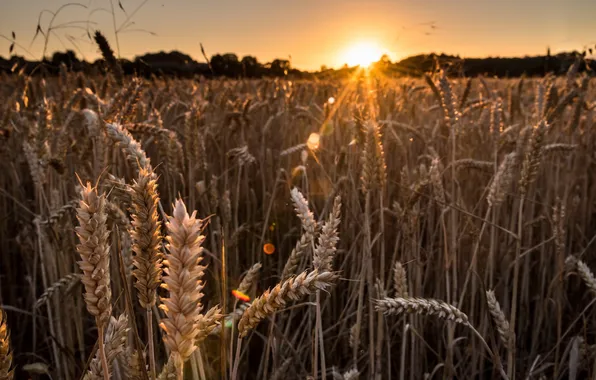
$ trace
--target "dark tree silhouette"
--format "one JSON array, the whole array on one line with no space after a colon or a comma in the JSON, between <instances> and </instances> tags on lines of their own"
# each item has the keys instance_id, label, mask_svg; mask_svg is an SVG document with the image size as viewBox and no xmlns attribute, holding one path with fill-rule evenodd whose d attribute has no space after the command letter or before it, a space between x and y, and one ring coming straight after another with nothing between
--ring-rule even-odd
<instances>
[{"instance_id":1,"label":"dark tree silhouette","mask_svg":"<svg viewBox=\"0 0 596 380\"><path fill-rule=\"evenodd\" d=\"M251 56L246 56L242 58L241 63L243 70L243 72L244 76L252 78L261 76L260 75L261 67L258 61L255 57Z\"/></svg>"},{"instance_id":2,"label":"dark tree silhouette","mask_svg":"<svg viewBox=\"0 0 596 380\"><path fill-rule=\"evenodd\" d=\"M373 66L377 72L392 77L408 75L415 76L441 68L449 75L458 76L472 76L483 75L503 77L542 76L547 73L564 74L577 59L582 60L578 70L596 72L596 62L585 52L568 52L553 54L547 49L544 55L509 58L505 57L471 58L461 58L457 56L441 54L432 54L412 56L397 62L392 62L387 55L383 56ZM278 77L288 76L304 78L341 78L353 75L357 68L345 65L339 69L332 69L321 65L321 72L309 73L292 68L289 59L276 59L264 65L258 62L256 57L248 55L239 60L237 55L232 53L218 54L212 56L209 64L195 61L192 57L178 51L166 52L150 53L137 57L132 62L125 59L117 60L126 75L135 74L147 77L169 75L191 78L197 76L211 77L216 76L258 78L265 76ZM12 73L22 70L25 74L42 75L54 75L59 73L62 63L70 69L87 73L97 73L105 70L105 63L102 58L91 63L79 60L74 52L70 50L65 52L57 52L49 59L45 59L39 70L40 61L27 61L23 57L13 56L8 59L0 58L0 72Z\"/></svg>"},{"instance_id":3,"label":"dark tree silhouette","mask_svg":"<svg viewBox=\"0 0 596 380\"><path fill-rule=\"evenodd\" d=\"M60 64L65 64L68 68L72 68L74 64L78 64L80 62L76 56L75 52L71 50L67 50L66 52L55 52L52 57L51 64L55 66L60 66Z\"/></svg>"},{"instance_id":4,"label":"dark tree silhouette","mask_svg":"<svg viewBox=\"0 0 596 380\"><path fill-rule=\"evenodd\" d=\"M270 74L276 76L282 76L287 75L290 70L291 70L291 66L289 60L275 59L269 65Z\"/></svg>"},{"instance_id":5,"label":"dark tree silhouette","mask_svg":"<svg viewBox=\"0 0 596 380\"><path fill-rule=\"evenodd\" d=\"M238 59L237 55L232 53L227 53L222 55L218 54L214 55L211 59L211 65L215 75L220 76L236 77L240 77L243 73L242 67L242 63Z\"/></svg>"}]
</instances>

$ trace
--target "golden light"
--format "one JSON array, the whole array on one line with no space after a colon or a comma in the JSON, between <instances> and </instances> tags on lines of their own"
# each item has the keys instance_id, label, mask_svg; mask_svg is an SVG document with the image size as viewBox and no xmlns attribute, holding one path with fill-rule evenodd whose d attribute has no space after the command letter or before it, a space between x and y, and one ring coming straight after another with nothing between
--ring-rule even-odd
<instances>
[{"instance_id":1,"label":"golden light","mask_svg":"<svg viewBox=\"0 0 596 380\"><path fill-rule=\"evenodd\" d=\"M265 254L270 255L274 253L275 251L275 246L271 243L267 243L263 246L263 250Z\"/></svg>"},{"instance_id":2,"label":"golden light","mask_svg":"<svg viewBox=\"0 0 596 380\"><path fill-rule=\"evenodd\" d=\"M250 301L250 297L244 293L238 290L232 290L232 295L239 300L246 302Z\"/></svg>"},{"instance_id":3,"label":"golden light","mask_svg":"<svg viewBox=\"0 0 596 380\"><path fill-rule=\"evenodd\" d=\"M359 66L365 68L369 67L374 62L378 61L384 53L382 48L377 44L371 41L362 41L351 46L343 53L343 62L347 63L350 66Z\"/></svg>"},{"instance_id":4,"label":"golden light","mask_svg":"<svg viewBox=\"0 0 596 380\"><path fill-rule=\"evenodd\" d=\"M320 144L320 135L317 133L311 133L306 143L308 148L313 151L318 149Z\"/></svg>"}]
</instances>

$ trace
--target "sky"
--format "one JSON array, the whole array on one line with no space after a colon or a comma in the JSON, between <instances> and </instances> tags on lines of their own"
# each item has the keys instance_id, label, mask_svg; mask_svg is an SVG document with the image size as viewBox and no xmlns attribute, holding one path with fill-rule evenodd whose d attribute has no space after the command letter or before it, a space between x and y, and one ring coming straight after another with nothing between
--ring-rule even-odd
<instances>
[{"instance_id":1,"label":"sky","mask_svg":"<svg viewBox=\"0 0 596 380\"><path fill-rule=\"evenodd\" d=\"M459 55L465 57L543 55L549 46L553 54L561 51L580 50L596 43L596 0L293 0L119 0L125 12L119 7L118 0L113 0L116 28L122 26L128 15L133 23L123 27L118 33L119 50L116 43L110 0L79 0L78 5L65 6L53 22L53 29L47 44L46 56L56 51L73 50L82 58L93 60L98 57L97 47L87 38L86 28L101 30L121 57L129 58L149 52L179 50L199 61L203 61L200 49L201 42L208 55L231 52L239 56L254 55L262 63L276 58L291 59L292 66L305 70L317 70L323 65L337 68L350 59L348 52L353 45L374 45L378 54L387 53L393 62L412 55L435 52ZM55 11L67 4L68 0L0 0L0 55L7 56L10 42L1 36L10 39L13 31L16 35L16 54L39 59L44 51L44 37L40 35L33 41L40 12L44 10ZM48 29L52 15L46 12L41 16L41 26L44 31Z\"/></svg>"}]
</instances>

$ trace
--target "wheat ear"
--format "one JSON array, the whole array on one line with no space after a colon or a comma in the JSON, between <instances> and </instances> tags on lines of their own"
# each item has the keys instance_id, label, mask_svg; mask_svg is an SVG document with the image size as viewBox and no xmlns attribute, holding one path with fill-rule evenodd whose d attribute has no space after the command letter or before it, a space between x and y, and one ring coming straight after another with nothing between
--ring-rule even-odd
<instances>
[{"instance_id":1,"label":"wheat ear","mask_svg":"<svg viewBox=\"0 0 596 380\"><path fill-rule=\"evenodd\" d=\"M256 282L262 265L261 263L256 263L249 269L247 273L243 278L237 289L240 292L246 294L251 290L253 286Z\"/></svg>"},{"instance_id":2,"label":"wheat ear","mask_svg":"<svg viewBox=\"0 0 596 380\"><path fill-rule=\"evenodd\" d=\"M12 355L10 343L10 336L7 324L6 313L0 308L0 380L12 380L13 378L14 372L11 368L12 362Z\"/></svg>"},{"instance_id":3,"label":"wheat ear","mask_svg":"<svg viewBox=\"0 0 596 380\"><path fill-rule=\"evenodd\" d=\"M35 304L35 308L38 308L45 304L49 299L51 299L56 292L60 292L62 289L66 288L66 292L67 291L76 285L81 279L81 275L77 273L72 273L63 277L48 287L44 292L38 299Z\"/></svg>"},{"instance_id":4,"label":"wheat ear","mask_svg":"<svg viewBox=\"0 0 596 380\"><path fill-rule=\"evenodd\" d=\"M199 315L196 326L198 333L195 339L195 344L198 345L209 335L213 333L220 325L220 323L223 318L220 306L215 306L210 309L204 314Z\"/></svg>"},{"instance_id":5,"label":"wheat ear","mask_svg":"<svg viewBox=\"0 0 596 380\"><path fill-rule=\"evenodd\" d=\"M121 314L118 319L111 317L104 339L104 344L105 352L109 367L111 368L113 362L124 350L127 338L128 326L128 319L125 314ZM98 351L90 363L89 370L82 380L100 380L104 378L104 374L101 362L100 354ZM108 375L111 379L111 370Z\"/></svg>"},{"instance_id":6,"label":"wheat ear","mask_svg":"<svg viewBox=\"0 0 596 380\"><path fill-rule=\"evenodd\" d=\"M278 284L272 289L267 291L259 297L254 300L251 305L243 314L239 323L238 328L241 337L246 336L250 330L254 329L258 324L262 320L283 308L288 301L296 301L307 295L313 294L318 290L324 290L335 282L338 276L331 272L319 272L315 270L309 273L304 272L283 282Z\"/></svg>"},{"instance_id":7,"label":"wheat ear","mask_svg":"<svg viewBox=\"0 0 596 380\"><path fill-rule=\"evenodd\" d=\"M343 373L342 378L344 380L358 380L359 374L360 374L358 370L355 368L353 368Z\"/></svg>"},{"instance_id":8,"label":"wheat ear","mask_svg":"<svg viewBox=\"0 0 596 380\"><path fill-rule=\"evenodd\" d=\"M494 207L499 205L504 201L513 180L514 168L517 162L517 154L514 152L506 155L504 159L499 166L497 172L494 177L489 188L489 193L487 198L488 204Z\"/></svg>"},{"instance_id":9,"label":"wheat ear","mask_svg":"<svg viewBox=\"0 0 596 380\"><path fill-rule=\"evenodd\" d=\"M314 236L316 227L316 222L313 213L309 210L308 202L304 196L297 188L293 188L290 193L295 209L297 215L301 221L303 229L310 234Z\"/></svg>"},{"instance_id":10,"label":"wheat ear","mask_svg":"<svg viewBox=\"0 0 596 380\"><path fill-rule=\"evenodd\" d=\"M493 290L487 290L486 294L489 311L495 323L498 332L502 342L505 346L509 348L511 343L512 334L509 323L506 318L505 315L501 309L499 302L497 301Z\"/></svg>"},{"instance_id":11,"label":"wheat ear","mask_svg":"<svg viewBox=\"0 0 596 380\"><path fill-rule=\"evenodd\" d=\"M547 122L543 119L533 128L529 143L528 149L522 164L521 177L519 182L521 195L524 196L527 194L528 188L535 180L537 176L539 167L542 160L544 144L544 138L546 131L549 127Z\"/></svg>"},{"instance_id":12,"label":"wheat ear","mask_svg":"<svg viewBox=\"0 0 596 380\"><path fill-rule=\"evenodd\" d=\"M337 243L339 239L337 230L341 219L341 197L336 195L332 212L329 214L328 219L323 225L322 230L319 236L317 245L314 251L313 260L313 267L320 272L328 272L332 271L332 263L336 250Z\"/></svg>"},{"instance_id":13,"label":"wheat ear","mask_svg":"<svg viewBox=\"0 0 596 380\"><path fill-rule=\"evenodd\" d=\"M408 291L407 276L406 271L400 261L396 261L394 265L393 272L394 288L394 292L396 297L408 297Z\"/></svg>"},{"instance_id":14,"label":"wheat ear","mask_svg":"<svg viewBox=\"0 0 596 380\"><path fill-rule=\"evenodd\" d=\"M113 73L117 83L120 86L122 86L124 81L122 76L124 76L123 71L116 58L107 40L100 31L96 31L94 37L95 41L97 44L101 52L103 57L109 66Z\"/></svg>"},{"instance_id":15,"label":"wheat ear","mask_svg":"<svg viewBox=\"0 0 596 380\"><path fill-rule=\"evenodd\" d=\"M99 338L99 351L105 380L109 380L108 366L104 348L104 330L110 319L112 310L111 301L110 270L109 265L110 257L109 253L110 249L108 243L109 233L106 222L107 218L105 207L106 200L104 194L98 195L97 190L88 183L80 192L81 198L77 214L79 225L75 230L81 243L76 246L82 260L78 262L83 274L81 280L85 288L84 299L89 313L95 317Z\"/></svg>"},{"instance_id":16,"label":"wheat ear","mask_svg":"<svg viewBox=\"0 0 596 380\"><path fill-rule=\"evenodd\" d=\"M407 313L436 316L442 319L450 320L465 325L469 325L468 316L454 306L439 300L413 297L398 297L396 298L386 298L376 301L375 309L387 315L397 315Z\"/></svg>"},{"instance_id":17,"label":"wheat ear","mask_svg":"<svg viewBox=\"0 0 596 380\"><path fill-rule=\"evenodd\" d=\"M291 198L294 204L295 210L297 215L301 221L302 227L304 231L285 264L282 274L282 280L286 280L295 274L302 258L306 255L315 238L316 222L313 213L310 211L307 200L297 188L293 188L291 191Z\"/></svg>"},{"instance_id":18,"label":"wheat ear","mask_svg":"<svg viewBox=\"0 0 596 380\"><path fill-rule=\"evenodd\" d=\"M409 297L398 297L396 298L385 298L375 301L376 304L375 309L382 312L386 315L414 314L434 316L445 320L449 320L465 326L473 332L482 343L487 352L495 359L495 363L500 374L503 379L509 379L507 375L504 371L497 356L492 351L482 336L472 325L469 321L468 316L456 307L440 300Z\"/></svg>"},{"instance_id":19,"label":"wheat ear","mask_svg":"<svg viewBox=\"0 0 596 380\"><path fill-rule=\"evenodd\" d=\"M378 125L374 122L369 120L364 123L364 127L366 130L364 148L362 154L362 172L361 176L362 182L362 189L364 192L368 192L373 189L383 188L386 182L386 164L380 129Z\"/></svg>"},{"instance_id":20,"label":"wheat ear","mask_svg":"<svg viewBox=\"0 0 596 380\"><path fill-rule=\"evenodd\" d=\"M108 244L109 232L106 225L107 215L105 209L106 198L104 194L98 195L97 190L88 183L81 191L81 198L77 212L77 218L80 224L75 229L80 241L76 248L81 257L79 265L83 273L81 280L85 288L84 298L89 312L96 318L98 327L107 325L111 315L111 295L109 261L110 257L109 252L110 248Z\"/></svg>"},{"instance_id":21,"label":"wheat ear","mask_svg":"<svg viewBox=\"0 0 596 380\"><path fill-rule=\"evenodd\" d=\"M565 262L567 270L571 270L575 269L586 285L593 293L596 293L596 279L593 273L587 265L583 261L578 259L574 256L569 256Z\"/></svg>"},{"instance_id":22,"label":"wheat ear","mask_svg":"<svg viewBox=\"0 0 596 380\"><path fill-rule=\"evenodd\" d=\"M145 380L147 374L141 362L141 358L138 351L128 348L123 354L117 357L119 367L122 371L123 378L127 380Z\"/></svg>"},{"instance_id":23,"label":"wheat ear","mask_svg":"<svg viewBox=\"0 0 596 380\"><path fill-rule=\"evenodd\" d=\"M129 188L128 192L130 196L132 207L132 226L130 233L133 243L132 249L134 253L133 260L134 269L132 273L136 279L135 285L140 305L145 309L147 317L147 336L149 344L149 357L151 378L155 380L155 360L153 342L153 326L152 309L156 302L156 291L161 282L162 270L162 255L160 249L162 240L160 223L158 217L159 195L157 191L157 180L153 171L141 167L136 181Z\"/></svg>"},{"instance_id":24,"label":"wheat ear","mask_svg":"<svg viewBox=\"0 0 596 380\"><path fill-rule=\"evenodd\" d=\"M128 158L135 166L137 165L141 168L150 169L150 161L141 146L121 124L115 123L105 123L107 136L115 143L119 144L121 148L126 154Z\"/></svg>"},{"instance_id":25,"label":"wheat ear","mask_svg":"<svg viewBox=\"0 0 596 380\"><path fill-rule=\"evenodd\" d=\"M196 211L189 215L183 201L178 199L173 207L173 214L169 217L166 225L168 233L167 240L168 253L164 262L165 267L162 287L168 291L169 295L161 298L163 303L159 307L164 311L166 316L159 325L164 331L164 342L173 355L178 375L182 375L182 367L184 363L196 349L196 338L200 331L197 327L200 316L203 284L202 279L205 267L200 264L203 258L201 245L205 238L201 233L203 224L202 220L196 218Z\"/></svg>"}]
</instances>

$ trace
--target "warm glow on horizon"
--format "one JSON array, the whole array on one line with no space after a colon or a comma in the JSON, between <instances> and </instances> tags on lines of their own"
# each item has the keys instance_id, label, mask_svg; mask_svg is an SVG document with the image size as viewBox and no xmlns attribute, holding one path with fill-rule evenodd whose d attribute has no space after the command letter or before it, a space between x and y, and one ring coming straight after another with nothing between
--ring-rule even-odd
<instances>
[{"instance_id":1,"label":"warm glow on horizon","mask_svg":"<svg viewBox=\"0 0 596 380\"><path fill-rule=\"evenodd\" d=\"M347 49L345 51L342 56L342 60L350 66L359 66L363 68L367 68L374 62L378 61L384 53L383 49L377 44L371 41L362 41L352 45Z\"/></svg>"}]
</instances>

